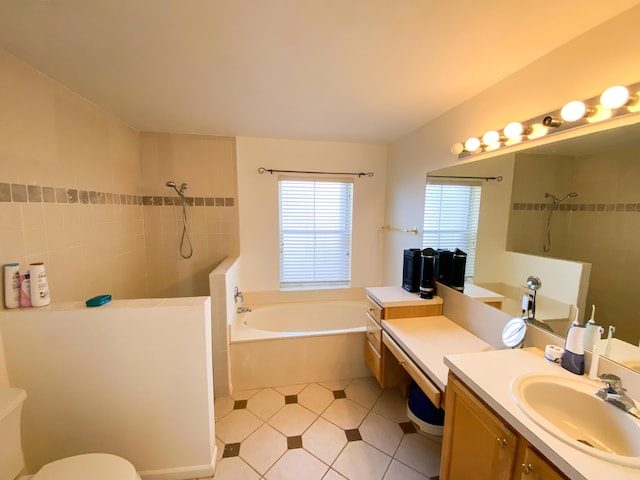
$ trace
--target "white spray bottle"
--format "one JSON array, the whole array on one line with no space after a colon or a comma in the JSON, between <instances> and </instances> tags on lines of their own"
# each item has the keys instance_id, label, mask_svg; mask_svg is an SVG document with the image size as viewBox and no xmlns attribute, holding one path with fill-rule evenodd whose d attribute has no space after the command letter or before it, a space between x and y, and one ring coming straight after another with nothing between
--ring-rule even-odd
<instances>
[{"instance_id":1,"label":"white spray bottle","mask_svg":"<svg viewBox=\"0 0 640 480\"><path fill-rule=\"evenodd\" d=\"M579 375L583 375L585 366L584 357L584 335L586 330L585 325L580 325L578 321L578 308L575 308L573 321L567 333L565 344L565 349L561 359L561 366L572 373Z\"/></svg>"}]
</instances>

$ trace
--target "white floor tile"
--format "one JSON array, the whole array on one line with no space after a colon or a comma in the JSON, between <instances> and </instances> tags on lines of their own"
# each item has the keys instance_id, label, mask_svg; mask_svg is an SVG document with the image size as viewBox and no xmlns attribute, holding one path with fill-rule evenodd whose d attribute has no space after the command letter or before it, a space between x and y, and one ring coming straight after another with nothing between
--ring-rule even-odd
<instances>
[{"instance_id":1,"label":"white floor tile","mask_svg":"<svg viewBox=\"0 0 640 480\"><path fill-rule=\"evenodd\" d=\"M280 409L276 414L269 419L268 423L286 436L294 436L301 435L317 418L316 414L298 404L289 404Z\"/></svg>"},{"instance_id":2,"label":"white floor tile","mask_svg":"<svg viewBox=\"0 0 640 480\"><path fill-rule=\"evenodd\" d=\"M242 460L238 457L232 457L226 458L217 463L214 480L259 480L261 476L257 473Z\"/></svg>"},{"instance_id":3,"label":"white floor tile","mask_svg":"<svg viewBox=\"0 0 640 480\"><path fill-rule=\"evenodd\" d=\"M230 397L219 397L214 400L214 413L216 421L221 419L233 410L234 403L235 401Z\"/></svg>"},{"instance_id":4,"label":"white floor tile","mask_svg":"<svg viewBox=\"0 0 640 480\"><path fill-rule=\"evenodd\" d=\"M302 405L315 413L320 414L333 402L334 398L333 392L317 384L310 384L298 394L298 403Z\"/></svg>"},{"instance_id":5,"label":"white floor tile","mask_svg":"<svg viewBox=\"0 0 640 480\"><path fill-rule=\"evenodd\" d=\"M397 423L407 422L408 418L406 414L407 408L407 399L402 396L394 390L385 390L381 395L371 410Z\"/></svg>"},{"instance_id":6,"label":"white floor tile","mask_svg":"<svg viewBox=\"0 0 640 480\"><path fill-rule=\"evenodd\" d=\"M296 395L302 391L307 385L308 384L299 384L295 385L282 386L272 387L277 391L283 395Z\"/></svg>"},{"instance_id":7,"label":"white floor tile","mask_svg":"<svg viewBox=\"0 0 640 480\"><path fill-rule=\"evenodd\" d=\"M265 476L266 480L321 480L329 467L317 459L303 449L293 449L287 451L277 463L269 470Z\"/></svg>"},{"instance_id":8,"label":"white floor tile","mask_svg":"<svg viewBox=\"0 0 640 480\"><path fill-rule=\"evenodd\" d=\"M330 469L323 478L323 480L347 480L347 479L332 469Z\"/></svg>"},{"instance_id":9,"label":"white floor tile","mask_svg":"<svg viewBox=\"0 0 640 480\"><path fill-rule=\"evenodd\" d=\"M253 396L261 390L259 389L254 389L250 390L243 390L233 391L230 395L231 398L235 400L247 400Z\"/></svg>"},{"instance_id":10,"label":"white floor tile","mask_svg":"<svg viewBox=\"0 0 640 480\"><path fill-rule=\"evenodd\" d=\"M216 434L225 444L242 442L246 438L259 427L263 422L251 412L246 409L241 409L232 411L215 424Z\"/></svg>"},{"instance_id":11,"label":"white floor tile","mask_svg":"<svg viewBox=\"0 0 640 480\"><path fill-rule=\"evenodd\" d=\"M240 457L261 474L263 474L274 465L277 460L284 454L287 449L287 442L286 437L267 424L263 424L260 428L250 435L242 444L240 450Z\"/></svg>"},{"instance_id":12,"label":"white floor tile","mask_svg":"<svg viewBox=\"0 0 640 480\"><path fill-rule=\"evenodd\" d=\"M364 441L390 455L393 456L397 449L404 435L400 426L396 423L374 412L370 412L360 427L359 430Z\"/></svg>"},{"instance_id":13,"label":"white floor tile","mask_svg":"<svg viewBox=\"0 0 640 480\"><path fill-rule=\"evenodd\" d=\"M396 453L395 458L406 465L428 477L437 476L439 473L440 467L441 445L419 434L410 434L405 435Z\"/></svg>"},{"instance_id":14,"label":"white floor tile","mask_svg":"<svg viewBox=\"0 0 640 480\"><path fill-rule=\"evenodd\" d=\"M385 476L384 475L384 480L429 480L428 478L403 464L394 459L391 464Z\"/></svg>"},{"instance_id":15,"label":"white floor tile","mask_svg":"<svg viewBox=\"0 0 640 480\"><path fill-rule=\"evenodd\" d=\"M353 380L349 379L345 379L341 380L334 380L322 382L317 382L322 386L332 391L344 390L349 384Z\"/></svg>"},{"instance_id":16,"label":"white floor tile","mask_svg":"<svg viewBox=\"0 0 640 480\"><path fill-rule=\"evenodd\" d=\"M322 417L339 426L344 429L353 429L358 428L368 413L368 410L356 403L348 399L337 399L323 412Z\"/></svg>"},{"instance_id":17,"label":"white floor tile","mask_svg":"<svg viewBox=\"0 0 640 480\"><path fill-rule=\"evenodd\" d=\"M281 408L285 405L285 400L283 395L269 388L267 388L262 390L248 400L247 407L250 411L263 420L267 420Z\"/></svg>"},{"instance_id":18,"label":"white floor tile","mask_svg":"<svg viewBox=\"0 0 640 480\"><path fill-rule=\"evenodd\" d=\"M382 393L383 391L374 377L366 377L364 378L359 378L354 380L345 388L345 392L348 398L362 405L367 408L372 408L375 403Z\"/></svg>"},{"instance_id":19,"label":"white floor tile","mask_svg":"<svg viewBox=\"0 0 640 480\"><path fill-rule=\"evenodd\" d=\"M357 441L353 442L349 442L337 459L331 467L350 480L381 480L383 477L391 460L389 456L362 441Z\"/></svg>"},{"instance_id":20,"label":"white floor tile","mask_svg":"<svg viewBox=\"0 0 640 480\"><path fill-rule=\"evenodd\" d=\"M329 422L320 416L302 436L302 440L303 448L311 453L330 466L333 463L346 444L347 440L344 430Z\"/></svg>"}]
</instances>

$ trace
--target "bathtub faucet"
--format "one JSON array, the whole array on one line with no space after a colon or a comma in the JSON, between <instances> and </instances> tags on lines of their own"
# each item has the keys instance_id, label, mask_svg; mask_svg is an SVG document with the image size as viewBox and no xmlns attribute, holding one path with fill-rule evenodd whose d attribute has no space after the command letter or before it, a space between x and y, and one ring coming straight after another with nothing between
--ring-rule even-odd
<instances>
[{"instance_id":1,"label":"bathtub faucet","mask_svg":"<svg viewBox=\"0 0 640 480\"><path fill-rule=\"evenodd\" d=\"M236 303L243 302L244 300L242 292L240 292L237 286L235 286L234 295L235 304Z\"/></svg>"},{"instance_id":2,"label":"bathtub faucet","mask_svg":"<svg viewBox=\"0 0 640 480\"><path fill-rule=\"evenodd\" d=\"M237 307L237 313L242 313L251 312L251 308L247 307Z\"/></svg>"}]
</instances>

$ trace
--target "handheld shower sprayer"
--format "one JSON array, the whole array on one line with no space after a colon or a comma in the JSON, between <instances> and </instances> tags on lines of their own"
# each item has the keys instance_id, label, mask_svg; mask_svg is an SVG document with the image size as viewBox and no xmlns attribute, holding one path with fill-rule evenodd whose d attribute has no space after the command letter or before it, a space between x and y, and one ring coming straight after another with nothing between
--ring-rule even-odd
<instances>
[{"instance_id":1,"label":"handheld shower sprayer","mask_svg":"<svg viewBox=\"0 0 640 480\"><path fill-rule=\"evenodd\" d=\"M180 197L182 201L182 215L183 227L182 236L179 249L179 254L186 259L190 258L193 254L193 249L187 228L187 218L185 197L184 192L188 187L187 183L182 183L179 189L174 181L167 181L165 185L170 188L174 189ZM185 252L185 237L187 241L186 250Z\"/></svg>"},{"instance_id":2,"label":"handheld shower sprayer","mask_svg":"<svg viewBox=\"0 0 640 480\"><path fill-rule=\"evenodd\" d=\"M559 198L554 195L550 193L544 193L545 198L551 198L552 202L549 206L548 212L546 238L543 245L543 250L546 254L550 251L551 247L551 221L553 210L559 208L558 205L562 202L568 198L574 198L579 195L575 192L571 192Z\"/></svg>"}]
</instances>

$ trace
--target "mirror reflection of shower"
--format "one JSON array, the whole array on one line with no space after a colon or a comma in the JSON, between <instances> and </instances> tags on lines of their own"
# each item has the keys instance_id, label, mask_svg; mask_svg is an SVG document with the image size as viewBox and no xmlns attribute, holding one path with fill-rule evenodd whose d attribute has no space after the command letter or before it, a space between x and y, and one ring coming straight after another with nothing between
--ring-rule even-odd
<instances>
[{"instance_id":1,"label":"mirror reflection of shower","mask_svg":"<svg viewBox=\"0 0 640 480\"><path fill-rule=\"evenodd\" d=\"M182 258L189 259L193 254L193 249L187 228L187 219L186 204L184 192L188 187L186 183L182 183L179 188L175 182L171 181L167 181L166 186L175 190L181 198L182 206L182 215L183 229L179 249L179 253ZM185 238L187 242L185 246Z\"/></svg>"},{"instance_id":2,"label":"mirror reflection of shower","mask_svg":"<svg viewBox=\"0 0 640 480\"><path fill-rule=\"evenodd\" d=\"M557 197L550 193L545 193L545 198L551 198L551 204L549 205L549 209L547 221L547 228L545 241L543 245L543 250L546 254L550 251L551 247L551 224L552 214L559 204L568 198L574 198L579 195L575 192L571 192L561 197Z\"/></svg>"}]
</instances>

